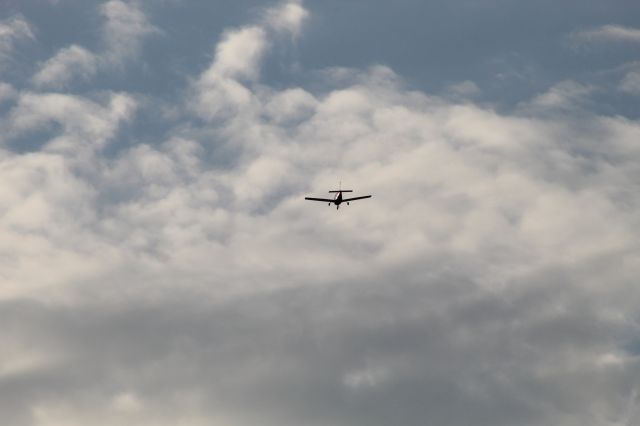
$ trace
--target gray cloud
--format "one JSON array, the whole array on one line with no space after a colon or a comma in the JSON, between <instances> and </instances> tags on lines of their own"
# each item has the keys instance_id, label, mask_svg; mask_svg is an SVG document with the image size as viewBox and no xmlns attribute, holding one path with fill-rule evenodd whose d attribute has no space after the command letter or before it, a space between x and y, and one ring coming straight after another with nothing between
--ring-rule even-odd
<instances>
[{"instance_id":1,"label":"gray cloud","mask_svg":"<svg viewBox=\"0 0 640 426\"><path fill-rule=\"evenodd\" d=\"M0 104L1 104L8 101L13 99L16 95L16 90L10 85L6 83L0 83Z\"/></svg>"},{"instance_id":2,"label":"gray cloud","mask_svg":"<svg viewBox=\"0 0 640 426\"><path fill-rule=\"evenodd\" d=\"M303 39L303 22L314 17L297 2L277 4L246 25L227 29L219 38L210 62L188 76L180 98L170 99L119 92L41 93L19 90L2 120L5 137L0 155L0 241L0 319L5 330L0 347L0 412L13 425L157 424L372 425L572 425L633 424L638 421L638 301L638 255L640 125L636 120L593 112L587 100L595 89L575 81L560 81L506 114L464 97L448 99L412 89L391 67L337 68L308 74L323 81L277 86L263 77L270 53L276 55L282 27ZM339 210L303 201L305 194L321 194L339 181L374 197ZM126 133L147 114L148 128L166 126L159 141ZM457 93L470 94L476 86L458 85ZM33 149L19 149L26 139Z\"/></svg>"},{"instance_id":3,"label":"gray cloud","mask_svg":"<svg viewBox=\"0 0 640 426\"><path fill-rule=\"evenodd\" d=\"M266 424L287 423L386 424L393 420L412 425L430 421L454 424L540 424L548 422L600 424L607 419L620 420L628 413L639 371L637 361L621 352L610 354L611 344L624 336L626 326L614 317L603 316L600 307L580 303L571 277L549 271L544 277L548 288L522 286L490 295L465 278L452 275L412 284L365 282L341 282L318 289L303 289L244 298L218 305L183 296L162 302L108 303L68 309L29 304L2 306L14 337L37 353L46 352L51 363L14 378L13 393L19 384L28 391L30 380L41 384L37 397L18 399L33 404L29 408L42 414L42 423L62 421L72 425L100 417L107 423L153 420L165 424L198 419L202 423L222 418L233 424L249 424L259 419ZM557 297L549 301L549 290Z\"/></svg>"},{"instance_id":4,"label":"gray cloud","mask_svg":"<svg viewBox=\"0 0 640 426\"><path fill-rule=\"evenodd\" d=\"M624 92L633 95L640 95L640 67L638 64L634 63L631 68L624 76L622 80L619 85L619 89Z\"/></svg>"}]
</instances>

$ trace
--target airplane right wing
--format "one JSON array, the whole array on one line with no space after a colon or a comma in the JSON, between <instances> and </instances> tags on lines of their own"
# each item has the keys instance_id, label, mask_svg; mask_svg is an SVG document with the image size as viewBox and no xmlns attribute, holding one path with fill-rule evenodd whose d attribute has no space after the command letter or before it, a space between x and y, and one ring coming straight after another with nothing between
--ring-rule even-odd
<instances>
[{"instance_id":1,"label":"airplane right wing","mask_svg":"<svg viewBox=\"0 0 640 426\"><path fill-rule=\"evenodd\" d=\"M367 196L362 196L350 198L343 199L342 202L345 202L357 200L369 198L371 198L371 195L365 195Z\"/></svg>"},{"instance_id":2,"label":"airplane right wing","mask_svg":"<svg viewBox=\"0 0 640 426\"><path fill-rule=\"evenodd\" d=\"M334 202L334 200L332 199L317 198L311 197L305 197L305 200L319 201L328 202Z\"/></svg>"}]
</instances>

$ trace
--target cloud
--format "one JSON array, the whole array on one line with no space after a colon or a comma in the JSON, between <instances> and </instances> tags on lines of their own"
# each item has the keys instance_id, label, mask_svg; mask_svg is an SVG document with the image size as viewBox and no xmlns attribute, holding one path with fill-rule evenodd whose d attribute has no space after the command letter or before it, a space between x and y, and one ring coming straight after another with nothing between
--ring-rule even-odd
<instances>
[{"instance_id":1,"label":"cloud","mask_svg":"<svg viewBox=\"0 0 640 426\"><path fill-rule=\"evenodd\" d=\"M38 86L63 87L69 82L77 79L86 80L94 75L97 70L97 57L91 52L80 46L73 45L59 51L56 55L47 61L33 78L34 83Z\"/></svg>"},{"instance_id":2,"label":"cloud","mask_svg":"<svg viewBox=\"0 0 640 426\"><path fill-rule=\"evenodd\" d=\"M626 93L633 95L640 95L640 67L635 63L631 70L626 73L622 79L619 85L619 90Z\"/></svg>"},{"instance_id":3,"label":"cloud","mask_svg":"<svg viewBox=\"0 0 640 426\"><path fill-rule=\"evenodd\" d=\"M265 15L266 22L268 26L280 31L288 32L294 36L298 36L304 22L308 18L309 13L303 6L301 1L284 1L278 6L268 9Z\"/></svg>"},{"instance_id":4,"label":"cloud","mask_svg":"<svg viewBox=\"0 0 640 426\"><path fill-rule=\"evenodd\" d=\"M20 93L2 125L10 139L0 152L0 312L3 328L0 349L0 413L13 425L106 424L421 425L574 425L631 424L636 418L640 365L636 349L640 295L634 285L640 272L638 253L640 122L591 112L582 100L592 87L567 80L532 98L529 107L502 113L469 100L462 104L408 88L401 77L386 66L325 71L322 88L312 85L270 86L261 79L261 63L279 37L260 23L225 31L215 48L215 58L179 99L141 102L129 94L109 93L86 95ZM323 194L341 179L358 193L372 193L374 197L337 210L303 200L305 195ZM160 138L117 137L137 111L150 117L143 128L161 123L169 128ZM180 108L181 114L168 122L153 103ZM42 146L22 151L14 145L32 134Z\"/></svg>"},{"instance_id":5,"label":"cloud","mask_svg":"<svg viewBox=\"0 0 640 426\"><path fill-rule=\"evenodd\" d=\"M242 111L248 111L247 106L255 102L254 96L245 84L257 79L262 58L267 48L264 30L259 27L249 27L227 33L217 47L215 58L210 66L200 77L194 87L194 96L197 100L194 106L199 115L204 118L211 119L221 116L236 114Z\"/></svg>"},{"instance_id":6,"label":"cloud","mask_svg":"<svg viewBox=\"0 0 640 426\"><path fill-rule=\"evenodd\" d=\"M96 53L92 52L81 46L74 45L61 49L51 58L44 63L32 79L36 87L60 89L76 81L88 81L100 70L113 70L113 68L121 68L139 52L144 38L160 31L150 23L136 2L127 2L119 0L111 0L101 5L100 10L105 20L102 34L104 49Z\"/></svg>"},{"instance_id":7,"label":"cloud","mask_svg":"<svg viewBox=\"0 0 640 426\"><path fill-rule=\"evenodd\" d=\"M527 102L527 107L540 110L538 111L546 110L569 109L576 109L584 104L588 97L596 91L595 87L586 85L573 81L563 81L556 84L544 93L535 96L531 101Z\"/></svg>"},{"instance_id":8,"label":"cloud","mask_svg":"<svg viewBox=\"0 0 640 426\"><path fill-rule=\"evenodd\" d=\"M105 142L113 136L121 121L125 121L131 117L135 108L135 101L127 95L121 94L112 94L107 97L107 101L102 104L80 97L62 94L39 94L22 92L15 107L11 111L7 127L14 137L25 133L50 129L52 124L58 124L61 128L60 135L50 140L47 144L46 149L62 150L71 153L86 148L95 149L103 146Z\"/></svg>"},{"instance_id":9,"label":"cloud","mask_svg":"<svg viewBox=\"0 0 640 426\"><path fill-rule=\"evenodd\" d=\"M467 81L460 82L452 85L448 87L448 92L455 97L459 97L463 98L472 97L477 95L481 92L478 86L472 81L466 80Z\"/></svg>"},{"instance_id":10,"label":"cloud","mask_svg":"<svg viewBox=\"0 0 640 426\"><path fill-rule=\"evenodd\" d=\"M196 102L195 108L200 116L210 120L226 114L246 113L250 111L249 105L255 104L257 100L251 90L251 86L257 84L263 58L270 46L267 36L269 28L289 32L294 35L299 31L302 24L308 13L297 0L292 2L284 2L272 8L267 9L264 13L266 25L253 25L234 30L228 31L224 34L222 41L218 43L214 59L207 70L203 72L194 87Z\"/></svg>"},{"instance_id":11,"label":"cloud","mask_svg":"<svg viewBox=\"0 0 640 426\"><path fill-rule=\"evenodd\" d=\"M576 39L589 42L631 42L633 43L640 42L640 29L611 24L588 30L584 30L576 33L572 36Z\"/></svg>"},{"instance_id":12,"label":"cloud","mask_svg":"<svg viewBox=\"0 0 640 426\"><path fill-rule=\"evenodd\" d=\"M215 60L207 74L203 76L204 80L213 80L218 77L255 79L259 72L259 64L267 46L264 31L258 27L248 27L227 34L222 42L217 45Z\"/></svg>"},{"instance_id":13,"label":"cloud","mask_svg":"<svg viewBox=\"0 0 640 426\"><path fill-rule=\"evenodd\" d=\"M133 57L139 50L144 37L154 33L158 32L158 29L149 23L146 17L134 1L127 2L119 0L110 0L101 6L101 11L106 20L104 30L104 39L106 46L105 56L107 61L113 64L117 64L122 65L124 61Z\"/></svg>"},{"instance_id":14,"label":"cloud","mask_svg":"<svg viewBox=\"0 0 640 426\"><path fill-rule=\"evenodd\" d=\"M17 91L10 85L8 83L0 82L0 105L7 101L15 98L17 93Z\"/></svg>"},{"instance_id":15,"label":"cloud","mask_svg":"<svg viewBox=\"0 0 640 426\"><path fill-rule=\"evenodd\" d=\"M5 62L9 58L13 51L16 44L24 40L31 39L31 40L36 39L31 25L20 15L15 15L11 17L0 21L0 61Z\"/></svg>"}]
</instances>

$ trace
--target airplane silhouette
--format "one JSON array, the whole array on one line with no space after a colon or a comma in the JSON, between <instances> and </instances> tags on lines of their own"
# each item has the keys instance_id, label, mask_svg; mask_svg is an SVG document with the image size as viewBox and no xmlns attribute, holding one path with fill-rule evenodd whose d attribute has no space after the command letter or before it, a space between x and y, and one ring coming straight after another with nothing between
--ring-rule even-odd
<instances>
[{"instance_id":1,"label":"airplane silhouette","mask_svg":"<svg viewBox=\"0 0 640 426\"><path fill-rule=\"evenodd\" d=\"M362 196L349 198L343 198L342 194L348 192L354 192L351 190L342 190L341 189L337 190L327 191L330 193L336 193L337 195L332 199L325 198L305 197L305 200L328 202L329 207L332 203L336 205L336 209L339 209L340 204L346 202L347 206L350 203L348 202L362 199L371 198L371 195Z\"/></svg>"}]
</instances>

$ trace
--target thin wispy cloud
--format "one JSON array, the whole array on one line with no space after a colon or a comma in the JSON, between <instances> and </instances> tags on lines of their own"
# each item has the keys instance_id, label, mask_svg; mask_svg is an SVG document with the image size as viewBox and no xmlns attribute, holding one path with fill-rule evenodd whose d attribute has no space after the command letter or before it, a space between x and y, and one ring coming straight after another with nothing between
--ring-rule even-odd
<instances>
[{"instance_id":1,"label":"thin wispy cloud","mask_svg":"<svg viewBox=\"0 0 640 426\"><path fill-rule=\"evenodd\" d=\"M573 81L564 81L556 84L545 92L538 95L526 103L526 108L533 108L539 111L545 111L555 113L559 109L576 110L580 108L589 100L589 96L596 92L596 87L584 85Z\"/></svg>"},{"instance_id":2,"label":"thin wispy cloud","mask_svg":"<svg viewBox=\"0 0 640 426\"><path fill-rule=\"evenodd\" d=\"M577 32L573 35L575 39L587 42L625 42L640 43L640 29L618 25L609 24L592 29L584 30Z\"/></svg>"},{"instance_id":3,"label":"thin wispy cloud","mask_svg":"<svg viewBox=\"0 0 640 426\"><path fill-rule=\"evenodd\" d=\"M33 80L36 85L41 87L46 86L57 88L63 87L71 81L86 80L94 76L98 67L98 60L96 56L85 48L76 45L72 45L59 51L55 56L45 62L40 70L34 75Z\"/></svg>"},{"instance_id":4,"label":"thin wispy cloud","mask_svg":"<svg viewBox=\"0 0 640 426\"><path fill-rule=\"evenodd\" d=\"M621 81L619 85L619 89L623 92L633 95L640 95L640 64L636 63L632 64L631 68L624 76Z\"/></svg>"},{"instance_id":5,"label":"thin wispy cloud","mask_svg":"<svg viewBox=\"0 0 640 426\"><path fill-rule=\"evenodd\" d=\"M106 20L103 32L104 41L106 46L104 55L109 62L122 65L124 61L132 59L140 49L143 38L159 31L159 30L150 23L136 1L109 0L101 6L101 12Z\"/></svg>"},{"instance_id":6,"label":"thin wispy cloud","mask_svg":"<svg viewBox=\"0 0 640 426\"><path fill-rule=\"evenodd\" d=\"M15 15L11 17L0 21L0 66L9 59L17 44L26 40L34 40L35 38L34 30L27 20L22 15Z\"/></svg>"}]
</instances>

